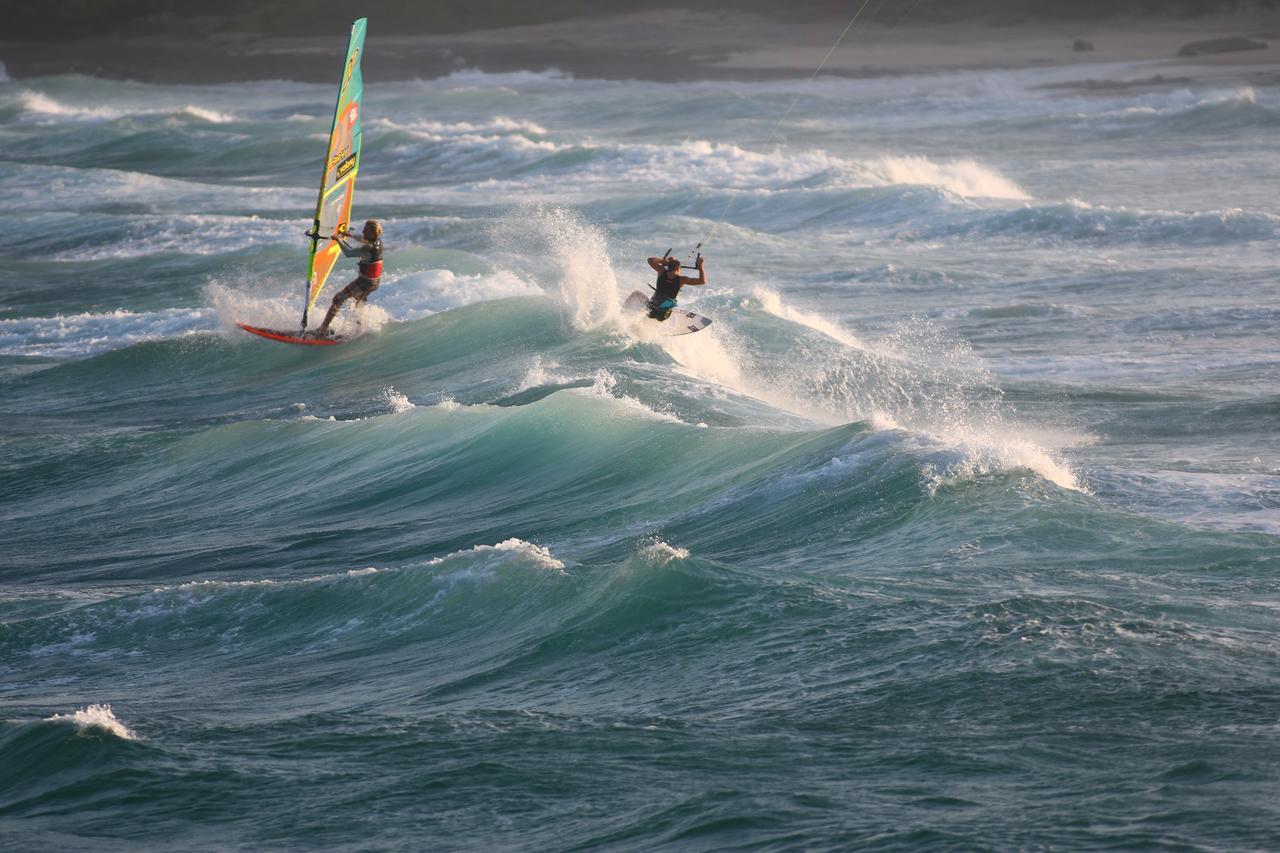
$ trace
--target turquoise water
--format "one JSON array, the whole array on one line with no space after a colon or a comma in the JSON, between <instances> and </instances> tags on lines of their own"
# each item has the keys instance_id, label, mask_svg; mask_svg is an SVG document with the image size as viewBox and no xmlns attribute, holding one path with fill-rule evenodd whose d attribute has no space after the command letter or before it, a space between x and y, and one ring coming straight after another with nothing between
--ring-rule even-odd
<instances>
[{"instance_id":1,"label":"turquoise water","mask_svg":"<svg viewBox=\"0 0 1280 853\"><path fill-rule=\"evenodd\" d=\"M184 88L66 77L0 82L0 171L8 212L0 272L0 501L6 541L0 572L0 840L16 849L357 849L1270 848L1280 844L1276 731L1280 532L1280 360L1275 271L1280 91L1219 83L1082 95L1044 84L1152 70L1104 66L840 81L656 85L523 73L369 85L357 216L384 220L388 271L354 342L330 349L293 348L245 336L233 324L294 325L332 87L286 83ZM651 279L643 258L706 240L710 286L683 299L715 324L696 336L667 340L618 313L622 298Z\"/></svg>"}]
</instances>

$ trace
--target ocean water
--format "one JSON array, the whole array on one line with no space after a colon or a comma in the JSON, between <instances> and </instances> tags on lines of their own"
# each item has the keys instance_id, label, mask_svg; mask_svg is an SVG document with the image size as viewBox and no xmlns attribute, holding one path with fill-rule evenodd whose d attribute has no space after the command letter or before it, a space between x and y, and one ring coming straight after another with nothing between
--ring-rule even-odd
<instances>
[{"instance_id":1,"label":"ocean water","mask_svg":"<svg viewBox=\"0 0 1280 853\"><path fill-rule=\"evenodd\" d=\"M388 272L353 343L319 350L252 339L232 324L297 322L310 216L333 88L277 81L207 87L148 85L75 76L0 81L0 178L7 212L0 259L0 843L13 849L959 849L988 848L1259 849L1280 847L1280 351L1276 339L1280 91L1216 81L1088 93L1045 86L1083 77L1150 76L1154 69L1102 66L867 79L666 85L573 79L555 72L485 75L367 85L365 147L354 217L384 220ZM715 321L705 333L669 340L619 314L620 300L652 279L643 258L702 242L711 283L682 301Z\"/></svg>"}]
</instances>

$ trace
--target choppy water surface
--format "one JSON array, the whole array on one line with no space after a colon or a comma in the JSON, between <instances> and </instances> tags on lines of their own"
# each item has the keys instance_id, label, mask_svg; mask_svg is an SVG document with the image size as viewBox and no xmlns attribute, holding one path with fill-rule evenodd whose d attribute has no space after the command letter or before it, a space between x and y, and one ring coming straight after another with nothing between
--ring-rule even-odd
<instances>
[{"instance_id":1,"label":"choppy water surface","mask_svg":"<svg viewBox=\"0 0 1280 853\"><path fill-rule=\"evenodd\" d=\"M72 77L0 82L0 175L7 211L0 278L0 505L5 523L0 622L0 840L20 848L366 848L1072 847L1266 848L1278 845L1280 354L1276 344L1280 91L1211 84L1082 95L1043 84L1126 71L1097 68L768 84L600 82L536 73L369 85L358 216L384 219L389 272L356 342L319 352L249 338L232 323L294 324L332 87L277 82L215 87L155 86ZM621 298L650 279L643 257L707 238L711 287L684 300L716 321L705 334L660 340L618 315Z\"/></svg>"}]
</instances>

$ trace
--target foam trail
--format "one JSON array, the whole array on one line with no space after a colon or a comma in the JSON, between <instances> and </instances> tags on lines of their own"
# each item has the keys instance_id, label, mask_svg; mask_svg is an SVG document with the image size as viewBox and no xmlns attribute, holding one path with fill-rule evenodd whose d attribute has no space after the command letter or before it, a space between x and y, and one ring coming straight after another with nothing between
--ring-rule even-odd
<instances>
[{"instance_id":1,"label":"foam trail","mask_svg":"<svg viewBox=\"0 0 1280 853\"><path fill-rule=\"evenodd\" d=\"M866 347L860 340L843 329L840 325L814 313L801 310L783 302L779 295L761 286L756 286L753 291L753 295L760 300L765 311L778 317L805 326L821 333L850 348L865 349Z\"/></svg>"},{"instance_id":2,"label":"foam trail","mask_svg":"<svg viewBox=\"0 0 1280 853\"><path fill-rule=\"evenodd\" d=\"M491 545L477 545L464 551L453 552L443 557L431 559L425 565L434 566L442 565L471 555L491 556L497 557L504 563L511 560L518 560L539 568L558 572L565 570L565 563L555 557L547 547L538 545L514 537Z\"/></svg>"}]
</instances>

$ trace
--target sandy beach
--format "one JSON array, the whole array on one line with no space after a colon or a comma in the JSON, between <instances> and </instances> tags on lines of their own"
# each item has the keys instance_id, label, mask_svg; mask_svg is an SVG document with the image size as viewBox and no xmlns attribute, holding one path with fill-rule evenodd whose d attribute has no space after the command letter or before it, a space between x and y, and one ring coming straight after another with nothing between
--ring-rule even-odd
<instances>
[{"instance_id":1,"label":"sandy beach","mask_svg":"<svg viewBox=\"0 0 1280 853\"><path fill-rule=\"evenodd\" d=\"M442 35L380 35L377 20L371 20L365 71L368 81L428 79L462 69L496 72L556 69L579 78L638 79L659 81L784 79L810 76L848 21L783 23L754 15L670 10ZM1163 63L1162 77L1193 75L1274 76L1267 68L1280 62L1280 48L1178 58L1179 48L1192 41L1243 36L1264 43L1280 39L1280 14L1253 14L1178 19L1054 21L999 26L979 23L857 23L822 69L828 75L866 76L968 69L1139 62ZM186 37L93 38L51 43L0 41L0 61L14 79L68 73L153 82L201 84L256 79L285 79L322 82L332 76L333 57L342 50L342 38L298 38L226 34L204 38ZM1092 51L1073 50L1077 38L1089 41Z\"/></svg>"}]
</instances>

